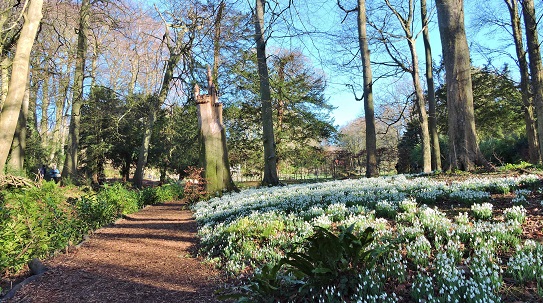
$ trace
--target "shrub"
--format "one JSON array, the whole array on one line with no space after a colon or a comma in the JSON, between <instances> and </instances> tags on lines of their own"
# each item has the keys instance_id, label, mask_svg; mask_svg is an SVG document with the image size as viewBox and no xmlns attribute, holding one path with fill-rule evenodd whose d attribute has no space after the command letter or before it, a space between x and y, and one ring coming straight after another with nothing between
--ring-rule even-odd
<instances>
[{"instance_id":1,"label":"shrub","mask_svg":"<svg viewBox=\"0 0 543 303\"><path fill-rule=\"evenodd\" d=\"M300 289L300 295L305 295L313 297L328 287L333 287L347 299L355 294L358 288L359 274L372 266L379 255L383 253L384 249L369 249L373 241L373 228L369 227L365 231L358 235L353 234L354 224L349 227L342 227L338 236L323 227L315 227L315 233L307 239L307 243L303 246L305 253L289 252L280 262L291 266L287 269L296 277L305 281Z\"/></svg>"},{"instance_id":2,"label":"shrub","mask_svg":"<svg viewBox=\"0 0 543 303\"><path fill-rule=\"evenodd\" d=\"M179 199L183 196L183 188L180 184L176 183L171 183L156 187L151 187L145 188L139 192L139 203L141 206L146 205L153 205Z\"/></svg>"},{"instance_id":3,"label":"shrub","mask_svg":"<svg viewBox=\"0 0 543 303\"><path fill-rule=\"evenodd\" d=\"M64 190L52 182L44 182L41 188L34 187L21 190L3 191L0 203L0 270L7 272L19 271L26 263L34 257L42 258L46 256L52 251L63 248L71 242L79 240L81 236L77 217L72 206L65 201Z\"/></svg>"},{"instance_id":4,"label":"shrub","mask_svg":"<svg viewBox=\"0 0 543 303\"><path fill-rule=\"evenodd\" d=\"M383 293L381 284L374 281L372 289L367 289L369 274L362 276L360 272L375 273L374 267L376 261L381 254L385 252L385 248L371 248L374 239L373 235L374 229L369 227L357 236L353 233L354 225L347 227L341 225L339 235L316 225L314 234L308 238L305 244L288 252L277 264L266 264L261 269L257 270L248 284L242 288L244 293L224 296L223 298L237 298L239 302L276 302L280 301L305 302L321 301L315 298L327 298L327 302L339 302L348 301L352 298L364 296L362 292ZM333 294L340 297L329 298L329 290L333 290ZM286 272L281 271L283 265L287 265ZM303 252L298 252L301 248Z\"/></svg>"},{"instance_id":5,"label":"shrub","mask_svg":"<svg viewBox=\"0 0 543 303\"><path fill-rule=\"evenodd\" d=\"M81 221L82 226L85 231L96 229L106 225L114 221L123 215L129 214L137 211L142 205L137 193L126 188L121 184L117 183L112 185L106 185L97 193L91 193L81 196L76 203L77 212Z\"/></svg>"},{"instance_id":6,"label":"shrub","mask_svg":"<svg viewBox=\"0 0 543 303\"><path fill-rule=\"evenodd\" d=\"M184 187L177 183L169 183L156 188L156 193L158 200L161 203L175 200L179 199L183 197L183 193Z\"/></svg>"}]
</instances>

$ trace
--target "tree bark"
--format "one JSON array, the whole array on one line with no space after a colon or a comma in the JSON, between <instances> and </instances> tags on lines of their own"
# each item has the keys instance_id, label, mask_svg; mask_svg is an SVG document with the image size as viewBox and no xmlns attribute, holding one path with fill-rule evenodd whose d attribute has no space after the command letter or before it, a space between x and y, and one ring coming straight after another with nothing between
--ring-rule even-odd
<instances>
[{"instance_id":1,"label":"tree bark","mask_svg":"<svg viewBox=\"0 0 543 303\"><path fill-rule=\"evenodd\" d=\"M8 171L18 172L22 172L24 168L25 152L26 148L27 126L27 122L29 110L30 96L30 90L29 83L27 80L27 83L17 125L12 143L11 148L8 164Z\"/></svg>"},{"instance_id":2,"label":"tree bark","mask_svg":"<svg viewBox=\"0 0 543 303\"><path fill-rule=\"evenodd\" d=\"M42 93L41 112L41 116L39 126L41 143L42 147L46 147L48 140L48 109L50 104L49 87L51 83L50 77L46 74L45 78L42 85Z\"/></svg>"},{"instance_id":3,"label":"tree bark","mask_svg":"<svg viewBox=\"0 0 543 303\"><path fill-rule=\"evenodd\" d=\"M67 147L66 150L66 156L62 172L62 179L68 179L77 180L78 176L77 168L78 164L79 141L81 110L83 102L83 88L85 73L86 54L88 46L86 32L87 34L91 5L90 0L82 0L79 18L79 24L77 44L76 67L74 77L74 82L72 90L72 105Z\"/></svg>"},{"instance_id":4,"label":"tree bark","mask_svg":"<svg viewBox=\"0 0 543 303\"><path fill-rule=\"evenodd\" d=\"M377 161L377 151L375 119L372 86L372 73L366 27L367 22L366 17L366 13L365 0L358 0L358 15L357 19L358 31L358 39L361 52L361 58L363 67L364 107L366 131L366 177L375 177L379 175Z\"/></svg>"},{"instance_id":5,"label":"tree bark","mask_svg":"<svg viewBox=\"0 0 543 303\"><path fill-rule=\"evenodd\" d=\"M8 56L6 56L1 60L0 65L1 80L0 95L0 111L2 111L3 105L5 102L9 89L9 69L11 66L11 62Z\"/></svg>"},{"instance_id":6,"label":"tree bark","mask_svg":"<svg viewBox=\"0 0 543 303\"><path fill-rule=\"evenodd\" d=\"M522 33L522 28L519 13L517 0L504 0L509 10L512 27L512 31L519 68L521 78L520 79L520 84L522 96L525 122L529 149L529 163L536 164L541 161L541 156L539 150L539 143L537 137L537 128L533 102L530 92L530 82L529 69L523 42Z\"/></svg>"},{"instance_id":7,"label":"tree bark","mask_svg":"<svg viewBox=\"0 0 543 303\"><path fill-rule=\"evenodd\" d=\"M415 91L416 102L416 106L418 113L419 118L419 122L421 129L421 138L423 165L423 172L428 173L432 171L431 162L431 148L428 121L424 96L421 83L418 69L419 67L418 58L415 47L415 41L411 37L408 41L412 59L413 68L411 73Z\"/></svg>"},{"instance_id":8,"label":"tree bark","mask_svg":"<svg viewBox=\"0 0 543 303\"><path fill-rule=\"evenodd\" d=\"M276 149L273 126L273 118L270 87L266 55L266 43L264 35L264 10L265 0L256 0L255 22L255 36L257 52L258 70L260 87L261 109L263 132L264 158L264 174L262 182L263 185L274 186L279 184L277 169L277 162Z\"/></svg>"},{"instance_id":9,"label":"tree bark","mask_svg":"<svg viewBox=\"0 0 543 303\"><path fill-rule=\"evenodd\" d=\"M411 68L408 68L408 71L411 75L415 92L415 107L417 111L421 134L420 132L422 149L423 171L425 173L431 172L431 150L430 137L428 127L428 118L426 110L425 100L420 79L419 70L419 62L416 47L416 41L411 29L413 24L414 11L415 5L414 0L409 0L409 9L407 18L403 16L390 4L389 0L386 0L386 4L392 11L400 23L404 32L409 48L411 56Z\"/></svg>"},{"instance_id":10,"label":"tree bark","mask_svg":"<svg viewBox=\"0 0 543 303\"><path fill-rule=\"evenodd\" d=\"M441 38L444 63L446 72L449 146L449 156L450 170L472 171L478 165L484 165L488 164L482 156L478 145L475 125L471 73L470 55L465 32L463 0L436 0L439 29Z\"/></svg>"},{"instance_id":11,"label":"tree bark","mask_svg":"<svg viewBox=\"0 0 543 303\"><path fill-rule=\"evenodd\" d=\"M433 76L433 66L431 49L429 32L428 28L429 24L427 12L426 0L421 0L421 15L423 30L423 38L425 50L425 67L426 65L425 73L427 84L427 93L429 113L428 119L431 150L431 170L438 171L442 169L441 162L441 155L437 125L435 90Z\"/></svg>"},{"instance_id":12,"label":"tree bark","mask_svg":"<svg viewBox=\"0 0 543 303\"><path fill-rule=\"evenodd\" d=\"M23 101L28 80L29 67L30 61L30 55L42 16L42 12L43 0L31 0L25 15L25 20L17 44L13 61L12 70L8 92L6 98L0 117L0 175L4 174L5 165L17 125L19 114Z\"/></svg>"},{"instance_id":13,"label":"tree bark","mask_svg":"<svg viewBox=\"0 0 543 303\"><path fill-rule=\"evenodd\" d=\"M543 71L540 48L538 40L537 19L536 17L534 4L533 0L522 0L522 11L524 18L529 59L529 64L531 76L531 83L533 96L533 100L536 109L537 121L537 133L539 136L538 145L539 143L539 157L538 161L540 162L543 155L543 77L542 73Z\"/></svg>"},{"instance_id":14,"label":"tree bark","mask_svg":"<svg viewBox=\"0 0 543 303\"><path fill-rule=\"evenodd\" d=\"M219 88L218 83L218 77L220 61L221 35L221 24L223 16L223 12L225 7L225 2L221 1L219 5L214 24L214 30L213 51L214 55L212 75L214 82L215 87L218 89Z\"/></svg>"},{"instance_id":15,"label":"tree bark","mask_svg":"<svg viewBox=\"0 0 543 303\"><path fill-rule=\"evenodd\" d=\"M222 193L224 191L238 190L231 179L226 137L226 130L223 123L222 112L222 104L218 102L218 98L212 81L211 71L208 71L208 82L209 90L207 95L199 95L199 90L198 86L195 87L194 96L197 104L200 150L200 159L201 165L204 170L204 177L206 181L206 192L210 194Z\"/></svg>"}]
</instances>

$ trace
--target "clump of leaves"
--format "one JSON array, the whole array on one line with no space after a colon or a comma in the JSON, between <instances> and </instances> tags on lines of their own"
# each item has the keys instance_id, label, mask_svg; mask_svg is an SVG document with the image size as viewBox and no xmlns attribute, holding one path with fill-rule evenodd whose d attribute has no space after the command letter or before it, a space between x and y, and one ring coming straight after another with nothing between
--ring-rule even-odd
<instances>
[{"instance_id":1,"label":"clump of leaves","mask_svg":"<svg viewBox=\"0 0 543 303\"><path fill-rule=\"evenodd\" d=\"M370 227L358 235L353 234L354 225L347 227L341 227L338 235L322 227L316 227L313 235L307 239L304 253L294 252L287 253L285 258L281 262L290 265L289 272L306 283L300 289L301 294L313 296L318 292L329 286L333 286L347 299L357 291L360 273L364 270L374 266L378 256L384 252L384 248L369 248L374 240L373 234L374 229Z\"/></svg>"},{"instance_id":2,"label":"clump of leaves","mask_svg":"<svg viewBox=\"0 0 543 303\"><path fill-rule=\"evenodd\" d=\"M375 262L381 254L385 252L385 248L371 248L374 239L373 235L374 229L369 227L358 235L353 233L354 224L348 227L340 227L340 231L337 235L323 227L315 226L315 232L301 247L302 253L297 248L291 251L275 265L269 264L257 271L247 286L243 288L244 293L228 296L232 298L237 298L239 302L303 302L318 296L328 288L332 287L337 290L346 302L359 291L360 273L375 266ZM282 270L283 265L287 265Z\"/></svg>"}]
</instances>

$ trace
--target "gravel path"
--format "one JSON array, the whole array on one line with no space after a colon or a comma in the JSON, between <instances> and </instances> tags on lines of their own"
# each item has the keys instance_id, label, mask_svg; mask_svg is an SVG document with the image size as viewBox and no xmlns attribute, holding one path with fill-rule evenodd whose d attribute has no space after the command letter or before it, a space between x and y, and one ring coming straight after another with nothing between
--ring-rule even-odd
<instances>
[{"instance_id":1,"label":"gravel path","mask_svg":"<svg viewBox=\"0 0 543 303\"><path fill-rule=\"evenodd\" d=\"M190 211L182 209L184 205L177 203L168 203L148 207L119 221L115 225L97 230L81 247L66 254L59 255L45 262L49 270L37 279L23 286L9 302L172 302L221 302L214 298L214 291L224 286L224 280L220 273L192 256L197 241L196 232L197 228Z\"/></svg>"}]
</instances>

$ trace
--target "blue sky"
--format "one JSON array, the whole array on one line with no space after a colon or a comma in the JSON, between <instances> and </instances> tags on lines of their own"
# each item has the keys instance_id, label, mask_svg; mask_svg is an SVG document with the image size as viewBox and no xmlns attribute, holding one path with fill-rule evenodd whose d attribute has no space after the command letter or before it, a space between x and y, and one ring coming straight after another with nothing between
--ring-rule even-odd
<instances>
[{"instance_id":1,"label":"blue sky","mask_svg":"<svg viewBox=\"0 0 543 303\"><path fill-rule=\"evenodd\" d=\"M335 71L333 66L326 66L326 64L319 67L324 70L328 77L328 81L329 85L325 94L330 98L330 103L337 108L332 113L336 125L342 126L355 119L364 115L363 106L363 102L356 101L352 91L342 83L350 82L339 73ZM499 44L503 43L501 33L496 34L492 37L487 33L476 33L472 28L471 23L477 20L470 20L477 13L478 7L472 3L466 5L466 30L469 42L477 41L489 47L493 47L497 48ZM337 18L340 13L334 1L328 3L319 10L312 12L317 15L312 18L317 20L318 25L324 32L328 28L332 28L337 25L329 23L337 22ZM374 85L374 100L377 112L381 100L386 100L394 90L393 78L388 80L378 80ZM435 62L439 62L441 57L441 46L439 33L437 25L437 20L434 10L433 22L430 27L432 54ZM319 45L320 41L311 40L311 43L305 43L306 51L306 55L313 58L317 66L320 60L315 57L323 57L322 50L327 47L324 45ZM475 47L471 47L471 56L474 65L481 66L487 63L488 59L487 54L483 52L477 51ZM420 65L421 77L424 78L424 47L421 35L417 40L417 47ZM494 67L501 67L505 61L510 64L512 69L515 69L513 60L504 56L493 60ZM374 70L374 82L376 78L376 66L371 66ZM415 22L420 22L417 15ZM357 92L359 98L362 92ZM420 9L417 6L416 13ZM429 4L434 2L429 0ZM513 52L513 48L508 51ZM353 35L358 34L354 31ZM313 46L306 47L310 44Z\"/></svg>"}]
</instances>

